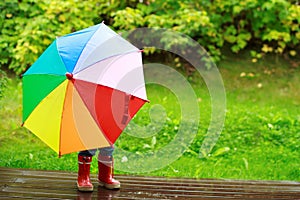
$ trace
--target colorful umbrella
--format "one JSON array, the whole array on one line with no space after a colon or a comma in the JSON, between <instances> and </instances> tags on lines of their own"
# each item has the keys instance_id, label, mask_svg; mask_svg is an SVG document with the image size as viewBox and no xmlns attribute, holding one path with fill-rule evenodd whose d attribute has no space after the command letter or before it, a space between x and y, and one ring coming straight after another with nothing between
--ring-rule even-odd
<instances>
[{"instance_id":1,"label":"colorful umbrella","mask_svg":"<svg viewBox=\"0 0 300 200\"><path fill-rule=\"evenodd\" d=\"M97 25L57 38L25 73L23 77L23 125L37 136L60 155L82 150L98 148L110 146L114 143L131 119L147 100L144 79L141 51L102 23Z\"/></svg>"}]
</instances>

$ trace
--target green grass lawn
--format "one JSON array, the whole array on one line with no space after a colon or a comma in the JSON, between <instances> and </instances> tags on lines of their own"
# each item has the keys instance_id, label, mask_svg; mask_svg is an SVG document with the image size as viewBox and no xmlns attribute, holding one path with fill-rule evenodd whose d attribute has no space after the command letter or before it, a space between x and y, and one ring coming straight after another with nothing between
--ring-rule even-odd
<instances>
[{"instance_id":1,"label":"green grass lawn","mask_svg":"<svg viewBox=\"0 0 300 200\"><path fill-rule=\"evenodd\" d=\"M150 172L142 172L137 174L146 175L206 178L250 179L265 180L300 180L300 97L299 88L300 82L299 69L289 67L288 63L269 58L253 63L241 56L226 58L219 65L225 86L227 99L226 118L222 133L212 151L205 157L199 158L199 152L210 118L210 102L208 92L200 77L196 76L189 80L197 95L201 115L199 128L195 138L181 157L163 168ZM77 167L76 153L65 155L60 158L49 148L25 128L20 127L22 120L22 87L20 78L11 78L8 87L0 101L0 166L23 168L76 171ZM121 135L116 144L117 147L137 155L147 155L161 149L175 138L181 122L179 104L177 96L167 89L150 83L147 87L147 92L151 103L144 106L139 112L132 123L142 126L155 122L158 127L147 137L136 137L128 131ZM92 171L96 173L96 160L93 161ZM130 164L127 162L117 162L117 166ZM123 171L117 170L117 173L132 173L129 171ZM149 133L152 127L147 127Z\"/></svg>"}]
</instances>

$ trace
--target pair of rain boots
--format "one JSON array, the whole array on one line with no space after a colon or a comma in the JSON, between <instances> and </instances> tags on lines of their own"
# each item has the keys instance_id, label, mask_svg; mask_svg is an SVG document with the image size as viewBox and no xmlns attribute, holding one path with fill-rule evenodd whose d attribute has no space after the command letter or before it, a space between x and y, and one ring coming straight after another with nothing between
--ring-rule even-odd
<instances>
[{"instance_id":1,"label":"pair of rain boots","mask_svg":"<svg viewBox=\"0 0 300 200\"><path fill-rule=\"evenodd\" d=\"M120 182L114 179L113 176L113 160L112 156L104 156L98 155L98 184L108 189L119 189L120 187ZM82 156L78 155L78 173L77 186L79 191L93 191L93 185L90 180L90 167L92 160L92 156Z\"/></svg>"}]
</instances>

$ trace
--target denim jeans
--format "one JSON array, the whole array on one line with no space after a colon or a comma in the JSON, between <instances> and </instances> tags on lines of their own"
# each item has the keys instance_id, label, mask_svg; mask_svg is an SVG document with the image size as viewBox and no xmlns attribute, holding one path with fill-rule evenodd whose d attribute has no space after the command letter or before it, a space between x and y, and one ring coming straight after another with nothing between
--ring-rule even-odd
<instances>
[{"instance_id":1,"label":"denim jeans","mask_svg":"<svg viewBox=\"0 0 300 200\"><path fill-rule=\"evenodd\" d=\"M105 147L103 148L99 148L98 151L99 149L99 154L103 156L112 156L114 149L114 147ZM79 155L84 156L94 156L96 153L97 149L93 149L89 150L81 151L80 150Z\"/></svg>"}]
</instances>

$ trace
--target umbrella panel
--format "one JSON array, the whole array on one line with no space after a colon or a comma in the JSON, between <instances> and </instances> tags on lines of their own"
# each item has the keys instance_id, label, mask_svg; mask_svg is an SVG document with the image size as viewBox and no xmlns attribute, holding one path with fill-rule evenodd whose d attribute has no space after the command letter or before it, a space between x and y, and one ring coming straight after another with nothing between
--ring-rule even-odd
<instances>
[{"instance_id":1,"label":"umbrella panel","mask_svg":"<svg viewBox=\"0 0 300 200\"><path fill-rule=\"evenodd\" d=\"M43 53L33 65L25 72L24 76L31 74L39 74L58 75L64 75L66 72L66 68L61 58L57 49L57 41L55 40Z\"/></svg>"},{"instance_id":2,"label":"umbrella panel","mask_svg":"<svg viewBox=\"0 0 300 200\"><path fill-rule=\"evenodd\" d=\"M86 106L96 122L110 143L113 144L127 125L132 118L136 113L144 104L145 100L139 98L121 91L105 86L84 81L80 80L75 80L74 85Z\"/></svg>"}]
</instances>

